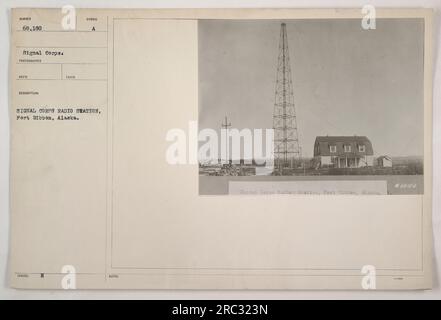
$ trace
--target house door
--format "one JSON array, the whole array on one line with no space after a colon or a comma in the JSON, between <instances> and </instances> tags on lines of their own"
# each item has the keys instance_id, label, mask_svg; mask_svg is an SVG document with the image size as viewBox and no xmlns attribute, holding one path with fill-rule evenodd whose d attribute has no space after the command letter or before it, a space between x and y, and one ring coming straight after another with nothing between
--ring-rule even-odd
<instances>
[{"instance_id":1,"label":"house door","mask_svg":"<svg viewBox=\"0 0 441 320\"><path fill-rule=\"evenodd\" d=\"M348 166L352 168L355 167L356 167L356 159L354 158L348 158Z\"/></svg>"},{"instance_id":2,"label":"house door","mask_svg":"<svg viewBox=\"0 0 441 320\"><path fill-rule=\"evenodd\" d=\"M340 158L339 161L339 167L341 168L345 168L346 166L346 158Z\"/></svg>"}]
</instances>

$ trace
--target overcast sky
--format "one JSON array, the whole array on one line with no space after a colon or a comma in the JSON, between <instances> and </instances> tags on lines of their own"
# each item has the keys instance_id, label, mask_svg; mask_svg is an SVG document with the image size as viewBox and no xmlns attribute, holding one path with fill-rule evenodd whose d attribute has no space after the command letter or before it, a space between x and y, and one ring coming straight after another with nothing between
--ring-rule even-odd
<instances>
[{"instance_id":1,"label":"overcast sky","mask_svg":"<svg viewBox=\"0 0 441 320\"><path fill-rule=\"evenodd\" d=\"M423 59L424 25L421 19L390 19L377 21L377 30L362 30L360 20L286 20L296 109L300 144L305 156L312 156L314 137L321 135L365 135L372 141L375 155L385 154L394 156L423 155ZM271 128L274 99L276 69L281 21L256 21L208 20L199 22L199 128L212 128L218 130L226 114L230 120L233 128Z\"/></svg>"}]
</instances>

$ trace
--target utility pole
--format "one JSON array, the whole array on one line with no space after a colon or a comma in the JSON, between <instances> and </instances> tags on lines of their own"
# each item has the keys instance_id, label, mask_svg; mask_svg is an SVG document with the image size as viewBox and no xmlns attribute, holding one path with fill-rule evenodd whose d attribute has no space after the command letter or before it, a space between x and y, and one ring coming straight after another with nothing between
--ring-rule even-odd
<instances>
[{"instance_id":1,"label":"utility pole","mask_svg":"<svg viewBox=\"0 0 441 320\"><path fill-rule=\"evenodd\" d=\"M296 115L294 101L294 97L291 70L289 55L287 35L286 24L282 22L280 31L279 52L278 57L274 107L273 118L274 140L274 161L280 169L286 168L290 168L294 166L295 159L300 159L300 148L298 136Z\"/></svg>"},{"instance_id":2,"label":"utility pole","mask_svg":"<svg viewBox=\"0 0 441 320\"><path fill-rule=\"evenodd\" d=\"M221 128L224 129L225 129L225 134L226 152L226 159L228 165L229 163L229 141L228 143L229 137L228 132L228 128L231 127L231 123L228 122L227 116L225 116L224 123L221 124Z\"/></svg>"}]
</instances>

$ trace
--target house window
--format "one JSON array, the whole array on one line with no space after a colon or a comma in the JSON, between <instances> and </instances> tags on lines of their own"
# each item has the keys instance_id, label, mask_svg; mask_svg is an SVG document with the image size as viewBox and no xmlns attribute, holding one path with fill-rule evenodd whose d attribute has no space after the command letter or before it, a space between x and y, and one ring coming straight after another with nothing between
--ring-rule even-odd
<instances>
[{"instance_id":1,"label":"house window","mask_svg":"<svg viewBox=\"0 0 441 320\"><path fill-rule=\"evenodd\" d=\"M344 145L344 151L347 152L351 152L351 146L349 145Z\"/></svg>"},{"instance_id":2,"label":"house window","mask_svg":"<svg viewBox=\"0 0 441 320\"><path fill-rule=\"evenodd\" d=\"M359 152L365 152L365 145L359 145L358 148Z\"/></svg>"},{"instance_id":3,"label":"house window","mask_svg":"<svg viewBox=\"0 0 441 320\"><path fill-rule=\"evenodd\" d=\"M337 149L335 145L330 145L329 148L330 148L330 152L332 153L336 153Z\"/></svg>"}]
</instances>

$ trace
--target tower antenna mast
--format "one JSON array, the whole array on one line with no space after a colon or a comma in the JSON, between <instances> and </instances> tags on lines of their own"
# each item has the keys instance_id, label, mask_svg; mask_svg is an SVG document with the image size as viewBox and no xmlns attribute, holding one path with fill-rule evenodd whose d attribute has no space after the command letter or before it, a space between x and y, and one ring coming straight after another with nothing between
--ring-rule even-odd
<instances>
[{"instance_id":1,"label":"tower antenna mast","mask_svg":"<svg viewBox=\"0 0 441 320\"><path fill-rule=\"evenodd\" d=\"M287 35L286 24L282 22L280 32L279 49L277 67L274 110L273 115L274 143L274 166L280 170L284 168L293 168L295 160L299 160L300 156L300 148L298 136L296 115L294 101L294 97L292 79L289 55Z\"/></svg>"}]
</instances>

